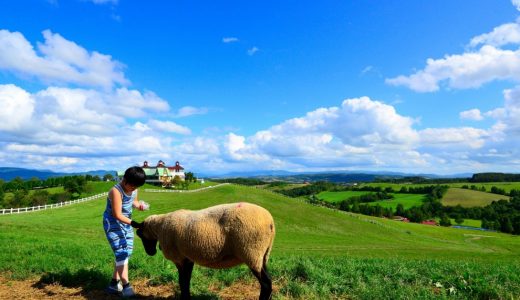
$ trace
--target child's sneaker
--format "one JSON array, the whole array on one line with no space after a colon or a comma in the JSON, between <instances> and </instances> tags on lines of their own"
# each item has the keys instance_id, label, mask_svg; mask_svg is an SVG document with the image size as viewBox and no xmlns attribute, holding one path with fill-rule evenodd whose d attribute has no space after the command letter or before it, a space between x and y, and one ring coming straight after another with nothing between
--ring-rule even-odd
<instances>
[{"instance_id":1,"label":"child's sneaker","mask_svg":"<svg viewBox=\"0 0 520 300\"><path fill-rule=\"evenodd\" d=\"M106 291L110 294L119 294L123 289L123 288L122 284L120 280L112 280L108 287L107 286Z\"/></svg>"},{"instance_id":2,"label":"child's sneaker","mask_svg":"<svg viewBox=\"0 0 520 300\"><path fill-rule=\"evenodd\" d=\"M127 284L123 286L122 291L121 293L122 297L131 297L135 296L135 294L131 285L129 284L131 283L127 283Z\"/></svg>"}]
</instances>

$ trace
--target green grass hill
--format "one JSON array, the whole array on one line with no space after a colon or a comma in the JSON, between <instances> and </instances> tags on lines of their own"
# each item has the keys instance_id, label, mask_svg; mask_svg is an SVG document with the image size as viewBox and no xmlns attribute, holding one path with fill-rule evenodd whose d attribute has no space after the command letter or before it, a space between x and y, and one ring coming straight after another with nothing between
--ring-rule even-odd
<instances>
[{"instance_id":1,"label":"green grass hill","mask_svg":"<svg viewBox=\"0 0 520 300\"><path fill-rule=\"evenodd\" d=\"M191 193L154 193L140 192L140 198L151 204L151 211L134 212L134 220L143 220L147 215L167 212L182 208L199 209L218 204L243 201L259 204L271 212L275 220L277 233L269 267L278 290L273 299L333 299L356 298L368 299L511 298L520 297L520 239L513 235L410 224L342 212L312 205L264 190L234 185L225 185L212 189ZM16 215L0 216L0 272L11 278L41 277L43 282L57 282L64 285L81 286L91 289L101 289L111 276L112 255L103 233L101 216L105 206L105 199L101 199L62 208ZM153 257L146 256L140 242L136 239L136 246L130 264L130 275L135 278L149 278L151 284L170 284L177 279L175 267L160 254ZM192 295L216 299L216 295L209 291L208 286L225 287L236 281L256 282L245 267L223 270L212 270L196 266L192 281Z\"/></svg>"},{"instance_id":2,"label":"green grass hill","mask_svg":"<svg viewBox=\"0 0 520 300\"><path fill-rule=\"evenodd\" d=\"M502 200L507 200L510 198L507 196L501 195L460 188L449 188L447 192L442 199L442 204L446 206L453 206L460 205L463 207L482 207L486 206L490 204L494 201Z\"/></svg>"}]
</instances>

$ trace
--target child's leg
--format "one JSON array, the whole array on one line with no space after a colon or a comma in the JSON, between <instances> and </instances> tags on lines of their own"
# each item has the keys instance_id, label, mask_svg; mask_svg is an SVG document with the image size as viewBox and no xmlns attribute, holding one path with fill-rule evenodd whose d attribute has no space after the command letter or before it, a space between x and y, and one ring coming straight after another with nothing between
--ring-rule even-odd
<instances>
[{"instance_id":1,"label":"child's leg","mask_svg":"<svg viewBox=\"0 0 520 300\"><path fill-rule=\"evenodd\" d=\"M116 271L117 275L121 281L123 285L125 285L129 282L128 277L128 264L127 262L123 264L116 266Z\"/></svg>"},{"instance_id":2,"label":"child's leg","mask_svg":"<svg viewBox=\"0 0 520 300\"><path fill-rule=\"evenodd\" d=\"M122 278L119 275L117 267L115 261L114 263L114 269L112 279L119 281Z\"/></svg>"}]
</instances>

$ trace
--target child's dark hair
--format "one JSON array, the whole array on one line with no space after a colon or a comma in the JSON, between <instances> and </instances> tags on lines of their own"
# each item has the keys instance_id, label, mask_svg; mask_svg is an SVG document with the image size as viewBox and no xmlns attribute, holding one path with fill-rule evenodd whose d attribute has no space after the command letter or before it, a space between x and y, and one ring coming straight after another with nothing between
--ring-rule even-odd
<instances>
[{"instance_id":1,"label":"child's dark hair","mask_svg":"<svg viewBox=\"0 0 520 300\"><path fill-rule=\"evenodd\" d=\"M125 182L136 187L139 187L145 184L146 177L144 170L141 167L136 166L132 167L131 167L126 170L123 178Z\"/></svg>"}]
</instances>

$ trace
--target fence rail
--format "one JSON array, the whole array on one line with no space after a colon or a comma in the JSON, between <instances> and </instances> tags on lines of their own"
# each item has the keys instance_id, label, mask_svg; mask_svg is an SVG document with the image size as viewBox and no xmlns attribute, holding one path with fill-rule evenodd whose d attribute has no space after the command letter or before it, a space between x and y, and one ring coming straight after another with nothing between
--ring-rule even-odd
<instances>
[{"instance_id":1,"label":"fence rail","mask_svg":"<svg viewBox=\"0 0 520 300\"><path fill-rule=\"evenodd\" d=\"M103 193L102 193L84 198L70 201L44 205L31 207L18 208L0 209L0 215L10 214L21 213L36 211L48 209L57 208L73 204L79 203L96 199L107 196L107 192Z\"/></svg>"},{"instance_id":2,"label":"fence rail","mask_svg":"<svg viewBox=\"0 0 520 300\"><path fill-rule=\"evenodd\" d=\"M209 189L214 188L225 185L227 185L230 183L222 183L213 186L205 187L197 189L191 190L182 190L162 189L147 189L143 190L146 192L157 193L187 193L196 192Z\"/></svg>"}]
</instances>

